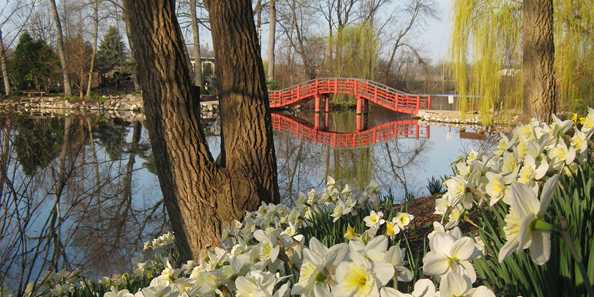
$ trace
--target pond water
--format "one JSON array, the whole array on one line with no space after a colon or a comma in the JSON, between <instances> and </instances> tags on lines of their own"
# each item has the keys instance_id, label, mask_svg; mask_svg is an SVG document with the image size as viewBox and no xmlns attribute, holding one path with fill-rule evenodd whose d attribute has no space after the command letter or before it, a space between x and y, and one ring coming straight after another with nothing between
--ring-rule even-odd
<instances>
[{"instance_id":1,"label":"pond water","mask_svg":"<svg viewBox=\"0 0 594 297\"><path fill-rule=\"evenodd\" d=\"M94 277L126 271L142 250L143 242L166 231L168 226L147 133L141 122L132 123L95 116L74 116L66 118L43 118L0 116L0 168L6 168L6 174L0 174L0 286L16 289L44 275L46 270L79 269L89 276ZM427 195L427 179L451 173L449 164L459 155L471 149L479 149L491 142L460 138L460 129L436 124L431 125L383 111L371 109L368 116L360 117L345 111L319 115L309 112L273 115L274 137L278 167L278 179L282 197L287 201L312 188L322 188L328 175L356 188L366 186L373 180L398 200L404 199L406 193L417 196ZM206 130L209 145L215 157L219 152L218 123L212 122Z\"/></svg>"}]
</instances>

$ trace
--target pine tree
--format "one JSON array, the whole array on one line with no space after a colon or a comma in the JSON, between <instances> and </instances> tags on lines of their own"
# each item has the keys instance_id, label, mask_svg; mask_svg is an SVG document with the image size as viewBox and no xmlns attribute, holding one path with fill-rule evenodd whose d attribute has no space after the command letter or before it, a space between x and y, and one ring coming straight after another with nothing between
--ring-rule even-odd
<instances>
[{"instance_id":1,"label":"pine tree","mask_svg":"<svg viewBox=\"0 0 594 297\"><path fill-rule=\"evenodd\" d=\"M12 84L19 89L42 89L47 90L50 86L52 81L58 80L59 62L58 57L48 45L44 41L38 40L33 40L29 33L25 32L20 37L16 48L10 63L12 78Z\"/></svg>"},{"instance_id":2,"label":"pine tree","mask_svg":"<svg viewBox=\"0 0 594 297\"><path fill-rule=\"evenodd\" d=\"M121 34L117 28L111 25L103 38L99 47L97 54L97 69L103 74L105 74L120 67L124 67L128 59L127 50Z\"/></svg>"}]
</instances>

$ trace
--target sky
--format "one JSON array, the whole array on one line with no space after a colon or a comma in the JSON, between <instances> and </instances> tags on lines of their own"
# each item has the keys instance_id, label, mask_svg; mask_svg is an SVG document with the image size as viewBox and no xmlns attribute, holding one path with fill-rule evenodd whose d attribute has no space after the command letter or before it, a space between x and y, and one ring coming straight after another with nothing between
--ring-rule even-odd
<instances>
[{"instance_id":1,"label":"sky","mask_svg":"<svg viewBox=\"0 0 594 297\"><path fill-rule=\"evenodd\" d=\"M448 59L448 54L452 28L452 20L453 0L435 0L437 13L439 19L429 20L426 25L424 30L421 34L420 41L427 46L425 54L429 56L434 63Z\"/></svg>"}]
</instances>

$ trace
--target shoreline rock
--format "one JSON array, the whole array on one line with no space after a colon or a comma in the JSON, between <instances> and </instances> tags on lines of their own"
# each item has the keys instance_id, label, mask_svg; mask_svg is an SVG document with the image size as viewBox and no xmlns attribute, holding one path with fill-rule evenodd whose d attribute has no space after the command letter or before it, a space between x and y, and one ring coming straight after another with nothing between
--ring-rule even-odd
<instances>
[{"instance_id":1,"label":"shoreline rock","mask_svg":"<svg viewBox=\"0 0 594 297\"><path fill-rule=\"evenodd\" d=\"M145 118L143 108L143 100L142 96L130 94L119 96L104 96L97 100L89 101L79 100L69 101L62 97L22 97L0 101L0 113L11 113L21 115L54 117L59 116L68 116L72 114L98 114L105 115L111 118L132 119L132 121L143 121ZM218 115L218 101L209 101L207 102L201 102L201 107L202 119L209 120L215 119Z\"/></svg>"}]
</instances>

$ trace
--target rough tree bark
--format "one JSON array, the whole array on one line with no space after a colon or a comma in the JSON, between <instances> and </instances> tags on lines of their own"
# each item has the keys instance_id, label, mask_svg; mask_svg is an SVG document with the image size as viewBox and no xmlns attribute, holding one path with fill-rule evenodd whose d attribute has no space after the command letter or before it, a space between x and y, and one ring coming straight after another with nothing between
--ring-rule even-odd
<instances>
[{"instance_id":1,"label":"rough tree bark","mask_svg":"<svg viewBox=\"0 0 594 297\"><path fill-rule=\"evenodd\" d=\"M67 71L63 35L62 27L59 15L57 9L55 0L49 0L50 4L51 12L55 27L57 40L57 48L62 70L63 77L63 81L64 95L67 96L71 96L71 89L69 76Z\"/></svg>"},{"instance_id":2,"label":"rough tree bark","mask_svg":"<svg viewBox=\"0 0 594 297\"><path fill-rule=\"evenodd\" d=\"M88 80L86 94L87 98L91 96L93 81L93 75L96 59L98 43L99 18L99 0L94 0L93 13L93 44L91 57L89 71L88 76Z\"/></svg>"},{"instance_id":3,"label":"rough tree bark","mask_svg":"<svg viewBox=\"0 0 594 297\"><path fill-rule=\"evenodd\" d=\"M276 28L276 0L270 0L269 5L269 18L270 18L269 22L268 43L267 53L268 65L267 77L270 81L274 80L275 64L275 50Z\"/></svg>"},{"instance_id":4,"label":"rough tree bark","mask_svg":"<svg viewBox=\"0 0 594 297\"><path fill-rule=\"evenodd\" d=\"M557 105L556 98L556 88L554 70L554 39L553 16L553 0L524 0L523 5L523 60L524 108L525 114L549 122L556 110Z\"/></svg>"},{"instance_id":5,"label":"rough tree bark","mask_svg":"<svg viewBox=\"0 0 594 297\"><path fill-rule=\"evenodd\" d=\"M6 96L10 96L11 92L10 80L9 80L7 67L7 63L6 52L4 47L3 36L1 29L0 31L0 64L3 80L4 85L5 93Z\"/></svg>"},{"instance_id":6,"label":"rough tree bark","mask_svg":"<svg viewBox=\"0 0 594 297\"><path fill-rule=\"evenodd\" d=\"M200 53L200 39L198 19L197 12L197 5L196 0L190 0L190 6L192 29L193 39L194 43L193 54L195 60L194 69L194 76L193 80L195 86L199 86L202 90L203 85L202 76L201 51Z\"/></svg>"},{"instance_id":7,"label":"rough tree bark","mask_svg":"<svg viewBox=\"0 0 594 297\"><path fill-rule=\"evenodd\" d=\"M216 163L210 154L200 123L200 103L192 98L191 81L180 28L175 15L174 0L125 0L125 5L129 20L133 53L137 63L139 81L143 91L146 120L165 204L182 258L198 258L203 249L218 244L223 227L234 219L240 219L246 210L255 210L262 201L277 203L279 199L271 122L265 79L250 0L219 0L208 3L217 63L217 76L220 82L219 87L223 144L221 163Z\"/></svg>"}]
</instances>

